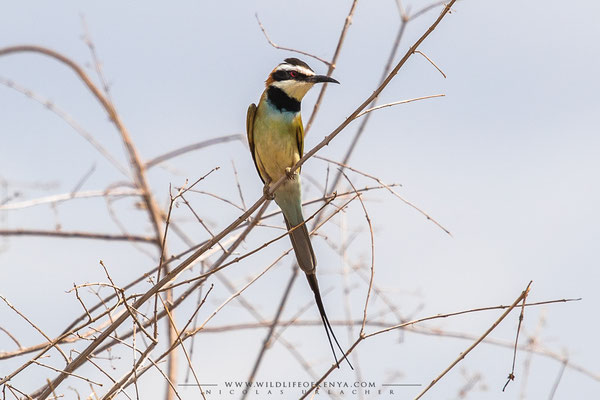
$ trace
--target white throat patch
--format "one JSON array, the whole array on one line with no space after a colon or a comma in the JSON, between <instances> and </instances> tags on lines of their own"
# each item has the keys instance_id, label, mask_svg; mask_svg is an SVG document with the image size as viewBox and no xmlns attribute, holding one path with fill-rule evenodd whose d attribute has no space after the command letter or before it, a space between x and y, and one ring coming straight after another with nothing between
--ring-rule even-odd
<instances>
[{"instance_id":1,"label":"white throat patch","mask_svg":"<svg viewBox=\"0 0 600 400\"><path fill-rule=\"evenodd\" d=\"M272 83L271 86L277 87L285 92L289 96L299 101L301 101L305 95L312 87L315 84L311 82L290 80L286 80L284 81L277 81Z\"/></svg>"}]
</instances>

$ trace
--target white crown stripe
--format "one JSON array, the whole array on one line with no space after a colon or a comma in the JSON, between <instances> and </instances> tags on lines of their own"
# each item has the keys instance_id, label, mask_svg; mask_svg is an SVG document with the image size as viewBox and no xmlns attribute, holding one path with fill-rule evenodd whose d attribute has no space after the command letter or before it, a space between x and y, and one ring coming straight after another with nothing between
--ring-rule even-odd
<instances>
[{"instance_id":1,"label":"white crown stripe","mask_svg":"<svg viewBox=\"0 0 600 400\"><path fill-rule=\"evenodd\" d=\"M316 74L312 71L304 67L285 63L284 64L280 64L276 69L277 70L290 71L296 71L302 74L309 76L315 75Z\"/></svg>"}]
</instances>

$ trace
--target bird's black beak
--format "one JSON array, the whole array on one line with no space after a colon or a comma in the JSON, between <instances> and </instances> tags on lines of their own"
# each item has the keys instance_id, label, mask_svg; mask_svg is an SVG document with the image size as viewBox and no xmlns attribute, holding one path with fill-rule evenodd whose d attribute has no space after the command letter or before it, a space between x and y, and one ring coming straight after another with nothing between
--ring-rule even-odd
<instances>
[{"instance_id":1,"label":"bird's black beak","mask_svg":"<svg viewBox=\"0 0 600 400\"><path fill-rule=\"evenodd\" d=\"M314 83L323 83L327 82L330 83L334 83L338 84L340 83L336 80L328 76L322 75L315 75L311 77L310 76L310 81Z\"/></svg>"}]
</instances>

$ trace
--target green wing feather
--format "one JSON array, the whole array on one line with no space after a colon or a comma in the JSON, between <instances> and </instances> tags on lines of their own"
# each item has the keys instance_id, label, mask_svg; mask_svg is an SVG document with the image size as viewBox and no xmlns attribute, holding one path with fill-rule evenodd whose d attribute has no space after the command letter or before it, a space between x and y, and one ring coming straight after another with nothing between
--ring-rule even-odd
<instances>
[{"instance_id":1,"label":"green wing feather","mask_svg":"<svg viewBox=\"0 0 600 400\"><path fill-rule=\"evenodd\" d=\"M253 102L248 108L247 113L247 117L246 124L248 144L249 144L251 155L259 176L261 180L265 183L257 163L255 152L254 139L253 133L255 116L257 107Z\"/></svg>"},{"instance_id":2,"label":"green wing feather","mask_svg":"<svg viewBox=\"0 0 600 400\"><path fill-rule=\"evenodd\" d=\"M304 149L304 133L303 124L300 116L298 116L298 123L297 125L298 127L296 131L296 139L299 153L299 157L302 158L303 157ZM300 167L297 172L300 173Z\"/></svg>"}]
</instances>

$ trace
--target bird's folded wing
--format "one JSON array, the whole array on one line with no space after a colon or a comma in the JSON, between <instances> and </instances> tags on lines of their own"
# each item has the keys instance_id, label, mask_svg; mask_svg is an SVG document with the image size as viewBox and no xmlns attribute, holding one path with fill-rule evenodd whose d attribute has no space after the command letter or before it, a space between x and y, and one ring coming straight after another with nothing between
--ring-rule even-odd
<instances>
[{"instance_id":1,"label":"bird's folded wing","mask_svg":"<svg viewBox=\"0 0 600 400\"><path fill-rule=\"evenodd\" d=\"M247 114L246 126L247 132L247 137L250 150L254 163L260 178L265 183L258 165L257 162L255 153L254 138L253 133L255 116L257 108L255 104L253 103L248 107Z\"/></svg>"},{"instance_id":2,"label":"bird's folded wing","mask_svg":"<svg viewBox=\"0 0 600 400\"><path fill-rule=\"evenodd\" d=\"M304 149L304 132L303 125L301 119L300 114L298 114L298 122L296 132L296 138L299 155L300 159L301 158L303 157ZM297 172L300 173L300 167Z\"/></svg>"}]
</instances>

